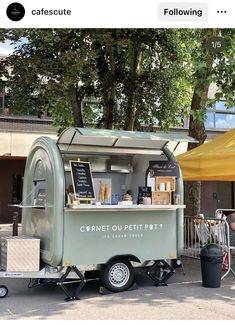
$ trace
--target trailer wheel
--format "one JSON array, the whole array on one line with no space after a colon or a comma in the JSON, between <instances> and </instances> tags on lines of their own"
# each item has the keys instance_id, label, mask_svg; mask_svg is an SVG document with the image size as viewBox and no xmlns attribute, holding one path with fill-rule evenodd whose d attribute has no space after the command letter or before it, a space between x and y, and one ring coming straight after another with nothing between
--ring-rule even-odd
<instances>
[{"instance_id":1,"label":"trailer wheel","mask_svg":"<svg viewBox=\"0 0 235 325\"><path fill-rule=\"evenodd\" d=\"M133 267L129 261L120 259L111 261L104 265L101 269L100 276L102 285L112 292L119 292L127 290L133 283L134 279L134 271Z\"/></svg>"},{"instance_id":2,"label":"trailer wheel","mask_svg":"<svg viewBox=\"0 0 235 325\"><path fill-rule=\"evenodd\" d=\"M8 292L8 288L6 286L2 285L0 285L0 298L3 298L7 296Z\"/></svg>"}]
</instances>

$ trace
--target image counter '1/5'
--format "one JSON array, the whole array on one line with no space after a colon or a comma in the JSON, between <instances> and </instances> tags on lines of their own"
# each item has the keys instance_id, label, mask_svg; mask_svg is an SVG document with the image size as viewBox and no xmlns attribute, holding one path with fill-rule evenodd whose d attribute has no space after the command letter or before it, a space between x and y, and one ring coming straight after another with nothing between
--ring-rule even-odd
<instances>
[{"instance_id":1,"label":"image counter '1/5'","mask_svg":"<svg viewBox=\"0 0 235 325\"><path fill-rule=\"evenodd\" d=\"M214 36L207 39L206 46L207 50L213 54L221 52L226 48L226 42L224 38L219 36Z\"/></svg>"}]
</instances>

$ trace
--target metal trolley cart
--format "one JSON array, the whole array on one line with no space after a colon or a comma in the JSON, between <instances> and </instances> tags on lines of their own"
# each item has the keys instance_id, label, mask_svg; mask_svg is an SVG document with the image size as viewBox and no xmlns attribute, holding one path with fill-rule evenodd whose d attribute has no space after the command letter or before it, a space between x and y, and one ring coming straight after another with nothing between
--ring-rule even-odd
<instances>
[{"instance_id":1,"label":"metal trolley cart","mask_svg":"<svg viewBox=\"0 0 235 325\"><path fill-rule=\"evenodd\" d=\"M180 169L170 147L174 147L180 142L194 142L192 138L175 133L156 133L77 128L69 128L62 133L57 142L47 137L40 137L35 141L27 158L24 177L22 209L22 235L40 239L40 260L46 267L35 273L9 272L0 272L0 277L10 277L42 279L51 279L60 285L70 300L76 298L87 279L85 274L88 269L98 272L102 286L113 292L117 292L129 289L134 283L134 266L145 266L147 275L158 285L164 285L169 277L174 274L173 262L178 261L183 252L183 182ZM79 283L71 295L67 290L65 284L71 278ZM8 290L2 286L0 290L0 295L5 296Z\"/></svg>"},{"instance_id":2,"label":"metal trolley cart","mask_svg":"<svg viewBox=\"0 0 235 325\"><path fill-rule=\"evenodd\" d=\"M48 282L54 284L59 285L64 292L66 296L65 301L75 300L79 299L78 295L83 287L85 283L85 279L83 274L74 266L58 268L46 267L42 268L39 272L10 272L0 271L0 278L13 278L30 279L28 287L32 288L39 285L43 285ZM0 285L0 298L6 297L8 293L8 289L6 285ZM69 290L67 287L67 284L72 284L77 283L73 290Z\"/></svg>"}]
</instances>

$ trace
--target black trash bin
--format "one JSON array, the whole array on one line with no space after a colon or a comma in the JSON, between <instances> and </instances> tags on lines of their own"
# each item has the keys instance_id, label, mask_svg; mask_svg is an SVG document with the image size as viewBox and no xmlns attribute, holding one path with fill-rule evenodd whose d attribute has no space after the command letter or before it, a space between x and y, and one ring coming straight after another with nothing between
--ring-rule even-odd
<instances>
[{"instance_id":1,"label":"black trash bin","mask_svg":"<svg viewBox=\"0 0 235 325\"><path fill-rule=\"evenodd\" d=\"M215 244L208 244L202 248L200 253L201 267L202 279L202 283L203 287L214 288L219 288L221 284L222 267L223 257L223 252L220 246L219 246Z\"/></svg>"}]
</instances>

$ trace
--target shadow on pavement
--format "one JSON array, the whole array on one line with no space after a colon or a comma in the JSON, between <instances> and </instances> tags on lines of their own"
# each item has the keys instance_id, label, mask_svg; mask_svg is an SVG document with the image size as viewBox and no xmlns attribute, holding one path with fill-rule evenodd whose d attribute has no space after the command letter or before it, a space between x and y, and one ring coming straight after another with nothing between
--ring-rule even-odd
<instances>
[{"instance_id":1,"label":"shadow on pavement","mask_svg":"<svg viewBox=\"0 0 235 325\"><path fill-rule=\"evenodd\" d=\"M153 286L153 282L147 277L143 271L136 273L136 280L138 289L114 294L101 295L97 292L99 286L97 281L88 282L84 288L80 295L81 300L65 303L64 300L65 296L61 289L57 286L53 285L47 285L38 287L31 289L27 289L27 280L17 279L12 280L10 279L0 279L0 284L6 284L9 289L9 295L5 298L0 300L0 319L235 319L235 277L230 275L223 280L220 288L206 288L202 287L201 278L200 261L186 258L184 260L185 276L181 268L177 269L175 274L168 282L168 286L157 287Z\"/></svg>"}]
</instances>

